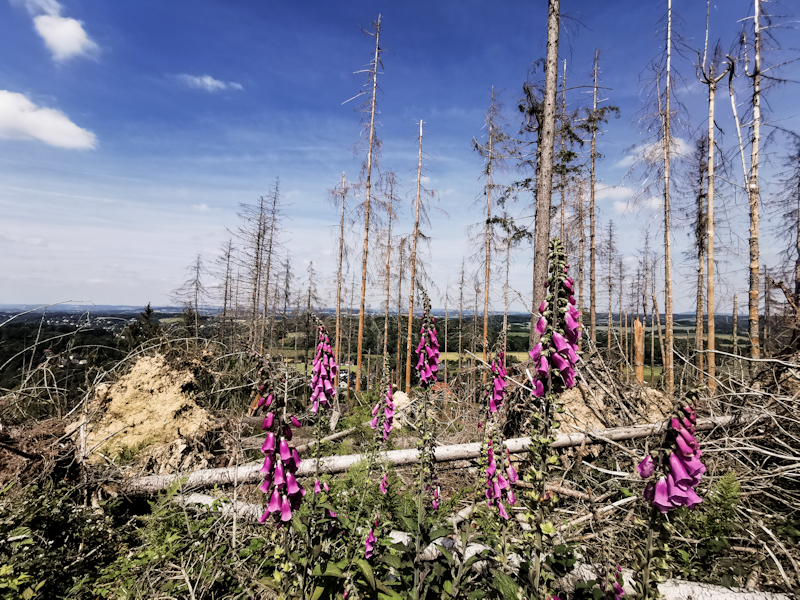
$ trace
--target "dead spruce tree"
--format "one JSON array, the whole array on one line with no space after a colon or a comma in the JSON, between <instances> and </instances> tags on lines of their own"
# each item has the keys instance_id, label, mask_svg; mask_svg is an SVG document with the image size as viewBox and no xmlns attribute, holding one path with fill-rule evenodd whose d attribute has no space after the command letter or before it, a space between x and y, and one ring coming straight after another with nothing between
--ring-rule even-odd
<instances>
[{"instance_id":1,"label":"dead spruce tree","mask_svg":"<svg viewBox=\"0 0 800 600\"><path fill-rule=\"evenodd\" d=\"M339 229L337 238L338 246L336 290L334 355L338 365L340 361L339 354L341 342L341 310L343 279L343 267L349 249L345 240L345 224L350 218L347 198L351 189L346 180L345 172L342 172L340 184L330 192L329 196L331 203L335 202L340 211Z\"/></svg>"},{"instance_id":2,"label":"dead spruce tree","mask_svg":"<svg viewBox=\"0 0 800 600\"><path fill-rule=\"evenodd\" d=\"M364 32L375 39L375 49L373 58L365 71L367 82L359 95L367 95L369 99L362 105L364 128L363 137L367 144L366 155L363 171L363 177L365 193L364 211L364 239L362 255L362 267L358 335L357 340L356 391L360 391L363 342L365 319L365 310L368 263L369 241L373 177L372 173L380 148L380 142L376 135L377 98L379 89L377 81L379 69L382 65L380 39L381 15L373 25L374 32Z\"/></svg>"},{"instance_id":3,"label":"dead spruce tree","mask_svg":"<svg viewBox=\"0 0 800 600\"><path fill-rule=\"evenodd\" d=\"M186 307L190 312L195 337L199 338L200 307L205 304L206 299L209 297L209 293L204 284L203 280L206 274L204 264L201 255L197 254L195 258L192 262L186 269L188 276L181 286L172 291L171 297L173 301Z\"/></svg>"}]
</instances>

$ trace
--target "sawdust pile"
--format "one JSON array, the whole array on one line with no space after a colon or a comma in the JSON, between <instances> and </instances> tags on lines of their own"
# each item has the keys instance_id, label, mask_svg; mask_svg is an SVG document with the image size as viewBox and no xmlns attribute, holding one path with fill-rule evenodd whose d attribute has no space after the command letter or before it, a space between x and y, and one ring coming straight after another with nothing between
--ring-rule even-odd
<instances>
[{"instance_id":1,"label":"sawdust pile","mask_svg":"<svg viewBox=\"0 0 800 600\"><path fill-rule=\"evenodd\" d=\"M672 404L665 394L657 390L641 386L632 386L617 398L609 398L607 393L600 387L581 382L578 386L564 392L559 399L565 411L555 417L561 422L560 433L582 432L587 429L600 429L635 424L661 422L671 412Z\"/></svg>"},{"instance_id":2,"label":"sawdust pile","mask_svg":"<svg viewBox=\"0 0 800 600\"><path fill-rule=\"evenodd\" d=\"M129 373L110 386L98 386L86 414L68 429L77 433L79 447L84 447L90 462L115 461L125 456L138 456L146 450L145 454L168 455L157 462L169 470L186 466L173 450L178 450L181 455L187 447L186 440L200 437L210 429L212 420L208 412L196 404L194 397L194 376L190 370L177 370L167 365L163 356L139 358ZM80 426L86 422L85 435Z\"/></svg>"}]
</instances>

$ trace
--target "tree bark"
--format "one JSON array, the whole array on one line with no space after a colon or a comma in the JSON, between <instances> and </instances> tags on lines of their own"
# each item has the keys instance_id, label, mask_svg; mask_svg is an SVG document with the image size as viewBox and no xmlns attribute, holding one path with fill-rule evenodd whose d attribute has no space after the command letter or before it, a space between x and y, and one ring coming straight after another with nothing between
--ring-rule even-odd
<instances>
[{"instance_id":1,"label":"tree bark","mask_svg":"<svg viewBox=\"0 0 800 600\"><path fill-rule=\"evenodd\" d=\"M423 127L423 121L420 119L419 130L418 171L416 197L415 220L412 244L408 322L408 326L406 344L406 361L405 388L406 394L410 394L411 380L411 368L414 296L416 279L417 244L419 233L420 207L421 199L421 177L422 155Z\"/></svg>"},{"instance_id":2,"label":"tree bark","mask_svg":"<svg viewBox=\"0 0 800 600\"><path fill-rule=\"evenodd\" d=\"M334 354L337 364L341 362L339 353L341 341L341 325L340 325L342 280L343 272L344 242L345 209L346 193L346 183L345 172L342 172L340 195L341 195L341 203L340 226L338 266L337 275L336 312L335 337Z\"/></svg>"},{"instance_id":3,"label":"tree bark","mask_svg":"<svg viewBox=\"0 0 800 600\"><path fill-rule=\"evenodd\" d=\"M671 134L671 70L672 0L668 0L667 58L665 89L664 136L664 236L665 258L665 349L666 353L663 357L667 395L672 398L674 394L673 345L673 300L672 277L672 263L670 189L670 156Z\"/></svg>"},{"instance_id":4,"label":"tree bark","mask_svg":"<svg viewBox=\"0 0 800 600\"><path fill-rule=\"evenodd\" d=\"M360 391L363 342L363 337L365 321L365 301L367 277L368 253L370 218L371 188L371 176L375 138L375 125L377 90L377 77L381 51L379 43L381 15L379 15L376 25L375 34L376 41L374 58L371 67L372 85L370 119L368 142L367 164L365 186L365 215L364 242L362 260L362 276L360 302L359 323L357 346L356 391Z\"/></svg>"},{"instance_id":5,"label":"tree bark","mask_svg":"<svg viewBox=\"0 0 800 600\"><path fill-rule=\"evenodd\" d=\"M751 143L751 160L748 184L748 199L750 211L749 266L749 333L751 348L751 358L757 359L760 357L758 313L760 276L759 271L759 157L761 114L761 35L760 20L761 4L760 0L754 0L754 63L753 72L747 74L753 80L753 90L752 101L753 119ZM755 368L757 363L753 362L751 366L751 373Z\"/></svg>"},{"instance_id":6,"label":"tree bark","mask_svg":"<svg viewBox=\"0 0 800 600\"><path fill-rule=\"evenodd\" d=\"M155 475L133 478L122 484L121 492L133 496L149 495L165 490L179 478L183 480L183 488L193 490L204 489L218 485L229 485L235 483L254 483L263 479L259 464L233 467L200 470L184 474ZM635 439L662 434L666 423L659 423L565 434L558 434L550 446L554 449L604 443L606 440L617 441ZM312 476L316 473L341 473L368 457L364 454L321 457L318 472L315 460L306 460L301 463L296 474L300 476ZM437 447L433 457L438 462L472 459L481 456L481 442ZM764 419L766 415L757 415L753 413L697 419L696 430L702 431L735 424L752 424ZM418 463L418 449L388 451L380 455L382 459L394 466ZM527 453L530 437L507 439L504 444L512 454Z\"/></svg>"},{"instance_id":7,"label":"tree bark","mask_svg":"<svg viewBox=\"0 0 800 600\"><path fill-rule=\"evenodd\" d=\"M545 286L547 279L548 253L550 238L550 215L552 187L558 62L560 15L560 0L548 0L548 28L542 134L537 143L537 151L538 157L536 179L536 206L534 242L533 313L545 298L547 291ZM530 346L536 345L539 338L532 321Z\"/></svg>"},{"instance_id":8,"label":"tree bark","mask_svg":"<svg viewBox=\"0 0 800 600\"><path fill-rule=\"evenodd\" d=\"M635 375L640 384L644 382L644 331L642 323L641 323L638 318L634 322L634 342L635 350L634 363Z\"/></svg>"},{"instance_id":9,"label":"tree bark","mask_svg":"<svg viewBox=\"0 0 800 600\"><path fill-rule=\"evenodd\" d=\"M596 346L596 262L595 207L596 181L595 169L596 149L596 127L592 127L591 151L589 216L590 224L590 335L593 346ZM597 80L599 56L599 50L596 50L595 57L593 78L594 82L593 89L593 115L597 113L597 99L598 89Z\"/></svg>"}]
</instances>

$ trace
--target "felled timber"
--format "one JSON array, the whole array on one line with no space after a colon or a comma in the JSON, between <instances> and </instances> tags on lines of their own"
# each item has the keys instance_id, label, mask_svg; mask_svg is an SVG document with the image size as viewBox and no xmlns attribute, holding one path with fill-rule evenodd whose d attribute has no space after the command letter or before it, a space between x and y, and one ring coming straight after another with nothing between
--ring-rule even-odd
<instances>
[{"instance_id":1,"label":"felled timber","mask_svg":"<svg viewBox=\"0 0 800 600\"><path fill-rule=\"evenodd\" d=\"M121 492L130 496L142 496L151 495L165 490L176 481L181 480L183 489L192 491L217 486L259 482L261 478L258 464L199 470L193 472L164 475L154 475L132 478L121 485ZM551 445L554 449L578 446L584 443L593 444L647 437L662 433L665 423L652 424L578 432L558 435ZM342 473L367 457L362 454L322 457L318 461L309 459L303 461L296 473L300 476L312 476L318 473ZM481 443L471 443L436 447L435 460L439 462L473 459L480 455ZM697 419L696 430L706 430L737 424L752 424L766 417L752 413ZM381 453L380 459L391 465L398 466L413 464L418 461L418 449L407 449ZM525 453L530 443L530 437L507 439L505 445L512 454Z\"/></svg>"}]
</instances>

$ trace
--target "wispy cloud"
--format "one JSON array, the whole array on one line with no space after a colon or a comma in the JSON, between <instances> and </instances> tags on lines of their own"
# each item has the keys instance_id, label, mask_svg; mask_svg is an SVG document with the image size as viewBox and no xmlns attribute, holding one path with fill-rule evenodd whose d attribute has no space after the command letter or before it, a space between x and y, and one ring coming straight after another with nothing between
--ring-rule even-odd
<instances>
[{"instance_id":1,"label":"wispy cloud","mask_svg":"<svg viewBox=\"0 0 800 600\"><path fill-rule=\"evenodd\" d=\"M211 210L209 206L205 203L202 203L198 204L192 205L192 209L197 211L200 212L207 212Z\"/></svg>"},{"instance_id":2,"label":"wispy cloud","mask_svg":"<svg viewBox=\"0 0 800 600\"><path fill-rule=\"evenodd\" d=\"M618 186L613 186L597 189L597 198L601 200L605 199L622 200L630 198L635 191L622 185Z\"/></svg>"},{"instance_id":3,"label":"wispy cloud","mask_svg":"<svg viewBox=\"0 0 800 600\"><path fill-rule=\"evenodd\" d=\"M91 40L83 27L83 23L75 19L62 16L63 6L55 0L16 0L16 4L22 4L33 18L34 27L44 41L55 61L62 62L72 58L83 56L90 56L96 53L99 48L95 42Z\"/></svg>"},{"instance_id":4,"label":"wispy cloud","mask_svg":"<svg viewBox=\"0 0 800 600\"><path fill-rule=\"evenodd\" d=\"M216 79L209 75L198 76L186 74L181 74L177 76L180 81L189 87L210 92L222 91L227 89L242 90L243 86L239 83L235 82L226 82Z\"/></svg>"},{"instance_id":5,"label":"wispy cloud","mask_svg":"<svg viewBox=\"0 0 800 600\"><path fill-rule=\"evenodd\" d=\"M35 139L57 147L77 149L93 149L97 144L96 136L91 132L76 125L62 112L55 109L37 106L24 95L0 89L0 138L13 139Z\"/></svg>"},{"instance_id":6,"label":"wispy cloud","mask_svg":"<svg viewBox=\"0 0 800 600\"><path fill-rule=\"evenodd\" d=\"M659 163L663 160L664 150L664 143L662 138L653 142L640 144L632 148L631 152L615 163L614 167L629 168L641 164L651 166ZM686 156L691 152L691 148L687 141L674 135L671 139L672 157L681 157Z\"/></svg>"}]
</instances>

